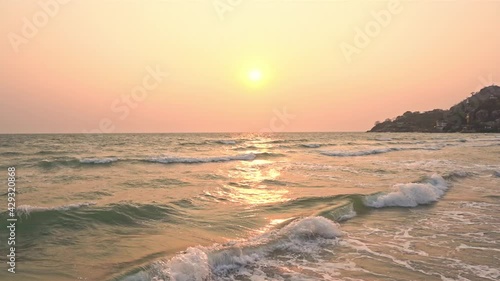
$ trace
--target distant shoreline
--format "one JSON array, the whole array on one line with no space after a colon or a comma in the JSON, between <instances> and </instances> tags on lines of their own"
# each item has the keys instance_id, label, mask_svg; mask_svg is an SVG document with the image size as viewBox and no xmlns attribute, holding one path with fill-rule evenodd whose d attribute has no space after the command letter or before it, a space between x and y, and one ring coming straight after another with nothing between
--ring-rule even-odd
<instances>
[{"instance_id":1,"label":"distant shoreline","mask_svg":"<svg viewBox=\"0 0 500 281\"><path fill-rule=\"evenodd\" d=\"M471 93L470 97L446 110L439 109L423 112L414 112L408 111L398 117L380 122L376 122L373 128L367 132L392 132L407 133L411 132L428 133L500 133L500 87L495 85L483 88L479 92Z\"/></svg>"}]
</instances>

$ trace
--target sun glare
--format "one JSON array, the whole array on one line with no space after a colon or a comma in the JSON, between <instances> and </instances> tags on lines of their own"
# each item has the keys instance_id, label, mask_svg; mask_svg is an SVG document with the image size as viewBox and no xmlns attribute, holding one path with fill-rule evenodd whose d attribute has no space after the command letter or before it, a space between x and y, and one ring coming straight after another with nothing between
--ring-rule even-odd
<instances>
[{"instance_id":1,"label":"sun glare","mask_svg":"<svg viewBox=\"0 0 500 281\"><path fill-rule=\"evenodd\" d=\"M258 82L262 80L262 72L258 69L254 69L250 71L248 75L249 79L254 82Z\"/></svg>"},{"instance_id":2,"label":"sun glare","mask_svg":"<svg viewBox=\"0 0 500 281\"><path fill-rule=\"evenodd\" d=\"M248 89L262 89L268 86L273 79L274 75L274 69L270 67L269 63L257 59L253 59L248 62L243 64L240 69L238 73L238 78L241 83Z\"/></svg>"}]
</instances>

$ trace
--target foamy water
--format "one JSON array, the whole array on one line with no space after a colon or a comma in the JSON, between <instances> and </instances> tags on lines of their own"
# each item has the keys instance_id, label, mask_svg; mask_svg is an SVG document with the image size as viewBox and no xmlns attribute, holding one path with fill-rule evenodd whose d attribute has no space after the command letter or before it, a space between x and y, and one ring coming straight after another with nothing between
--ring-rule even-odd
<instances>
[{"instance_id":1,"label":"foamy water","mask_svg":"<svg viewBox=\"0 0 500 281\"><path fill-rule=\"evenodd\" d=\"M15 166L18 173L18 273L13 276L0 270L0 280L253 280L500 280L500 138L496 135L428 134L373 134L297 133L268 135L246 134L81 135L2 135L0 149L1 167ZM7 213L3 210L0 219L0 227L5 228ZM0 250L6 251L7 243L0 243ZM5 232L0 232L2 241L6 241Z\"/></svg>"}]
</instances>

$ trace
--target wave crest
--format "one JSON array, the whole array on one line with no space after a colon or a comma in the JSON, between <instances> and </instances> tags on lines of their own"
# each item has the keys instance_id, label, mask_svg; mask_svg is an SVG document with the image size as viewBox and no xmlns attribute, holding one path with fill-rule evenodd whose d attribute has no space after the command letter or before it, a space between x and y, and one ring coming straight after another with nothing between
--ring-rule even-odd
<instances>
[{"instance_id":1,"label":"wave crest","mask_svg":"<svg viewBox=\"0 0 500 281\"><path fill-rule=\"evenodd\" d=\"M308 217L303 219L294 221L289 224L283 228L277 233L280 235L285 235L291 239L308 239L320 237L322 238L331 239L342 236L339 226L335 223L323 217Z\"/></svg>"},{"instance_id":2,"label":"wave crest","mask_svg":"<svg viewBox=\"0 0 500 281\"><path fill-rule=\"evenodd\" d=\"M85 164L107 164L118 161L118 158L114 157L110 157L108 158L88 158L80 159L80 163Z\"/></svg>"},{"instance_id":3,"label":"wave crest","mask_svg":"<svg viewBox=\"0 0 500 281\"><path fill-rule=\"evenodd\" d=\"M321 144L314 143L311 143L307 144L301 144L300 146L308 148L317 148L321 147Z\"/></svg>"},{"instance_id":4,"label":"wave crest","mask_svg":"<svg viewBox=\"0 0 500 281\"><path fill-rule=\"evenodd\" d=\"M272 262L278 252L285 250L308 255L312 258L319 252L326 243L337 242L336 238L342 235L338 224L323 217L307 217L293 221L281 229L276 229L257 237L247 240L230 242L224 245L216 244L210 247L191 247L167 261L159 261L150 266L148 270L127 277L121 280L217 280L221 277L226 278L230 275L248 276L259 271L259 267L275 267L279 269L281 265Z\"/></svg>"},{"instance_id":5,"label":"wave crest","mask_svg":"<svg viewBox=\"0 0 500 281\"><path fill-rule=\"evenodd\" d=\"M154 157L144 160L150 162L154 162L166 164L177 163L204 163L217 162L240 161L250 161L255 159L256 155L252 153L244 154L232 156L210 157Z\"/></svg>"},{"instance_id":6,"label":"wave crest","mask_svg":"<svg viewBox=\"0 0 500 281\"><path fill-rule=\"evenodd\" d=\"M217 140L216 143L227 145L231 145L236 144L236 141L232 140Z\"/></svg>"},{"instance_id":7,"label":"wave crest","mask_svg":"<svg viewBox=\"0 0 500 281\"><path fill-rule=\"evenodd\" d=\"M93 202L85 202L81 203L78 203L65 205L54 207L42 207L27 205L22 205L18 206L16 210L18 215L21 216L28 216L32 213L34 212L51 211L65 211L73 209L95 205L97 203Z\"/></svg>"},{"instance_id":8,"label":"wave crest","mask_svg":"<svg viewBox=\"0 0 500 281\"><path fill-rule=\"evenodd\" d=\"M380 154L397 151L418 150L439 150L442 148L438 147L433 147L429 146L431 147L391 147L372 149L356 151L320 151L320 153L327 156L342 157L364 156L371 155Z\"/></svg>"},{"instance_id":9,"label":"wave crest","mask_svg":"<svg viewBox=\"0 0 500 281\"><path fill-rule=\"evenodd\" d=\"M441 176L434 174L428 179L426 183L417 183L397 184L393 187L393 191L385 194L372 195L365 198L365 204L370 207L378 208L394 206L405 207L415 207L419 205L432 203L438 200L442 196L448 188L445 180Z\"/></svg>"}]
</instances>

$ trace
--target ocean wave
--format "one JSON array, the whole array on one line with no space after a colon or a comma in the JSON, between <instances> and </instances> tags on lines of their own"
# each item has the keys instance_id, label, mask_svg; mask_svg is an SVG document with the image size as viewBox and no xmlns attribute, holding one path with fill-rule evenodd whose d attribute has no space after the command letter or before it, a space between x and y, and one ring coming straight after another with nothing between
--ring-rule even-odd
<instances>
[{"instance_id":1,"label":"ocean wave","mask_svg":"<svg viewBox=\"0 0 500 281\"><path fill-rule=\"evenodd\" d=\"M85 164L107 164L118 161L118 158L114 157L110 157L108 158L89 158L79 159L80 163Z\"/></svg>"},{"instance_id":2,"label":"ocean wave","mask_svg":"<svg viewBox=\"0 0 500 281\"><path fill-rule=\"evenodd\" d=\"M327 156L344 157L358 156L362 156L378 154L385 153L393 151L397 151L397 149L391 148L384 148L382 149L375 149L359 151L321 151L320 153Z\"/></svg>"},{"instance_id":3,"label":"ocean wave","mask_svg":"<svg viewBox=\"0 0 500 281\"><path fill-rule=\"evenodd\" d=\"M279 273L282 267L282 262L276 259L279 254L284 259L288 259L290 263L294 263L295 255L300 255L304 258L315 259L325 246L338 243L338 238L342 236L342 232L337 224L323 217L308 217L295 220L280 229L274 229L259 236L245 240L227 242L223 245L217 244L207 247L198 246L189 248L185 251L178 254L169 260L156 262L143 271L120 279L124 281L139 280L212 280L222 278L227 278L257 276L264 277L261 268ZM285 256L279 253L287 253ZM261 280L269 280L265 278Z\"/></svg>"},{"instance_id":4,"label":"ocean wave","mask_svg":"<svg viewBox=\"0 0 500 281\"><path fill-rule=\"evenodd\" d=\"M500 146L500 142L493 142L491 143L485 143L473 145L470 146L473 147L477 147L481 148L488 147L493 147Z\"/></svg>"},{"instance_id":5,"label":"ocean wave","mask_svg":"<svg viewBox=\"0 0 500 281\"><path fill-rule=\"evenodd\" d=\"M65 211L73 209L78 209L78 208L91 206L97 204L93 202L84 202L82 203L78 203L59 206L53 207L43 207L27 205L21 205L16 208L16 211L19 216L29 216L31 213L47 211Z\"/></svg>"},{"instance_id":6,"label":"ocean wave","mask_svg":"<svg viewBox=\"0 0 500 281\"><path fill-rule=\"evenodd\" d=\"M138 227L143 226L146 221L172 221L184 214L179 211L175 204L173 205L140 204L122 203L96 207L94 202L84 202L51 207L44 207L28 205L22 205L17 208L17 214L22 221L19 228L25 228L31 233L38 231L57 228L74 229L80 229L88 227L94 227L99 224L114 225L123 225L129 227Z\"/></svg>"},{"instance_id":7,"label":"ocean wave","mask_svg":"<svg viewBox=\"0 0 500 281\"><path fill-rule=\"evenodd\" d=\"M357 200L353 199L350 203L343 205L332 208L334 209L329 209L320 213L321 216L327 217L337 222L343 222L351 219L357 216L358 212L354 209L360 209L355 202ZM367 208L363 205L362 205L361 209L365 209ZM365 210L359 210L362 214Z\"/></svg>"},{"instance_id":8,"label":"ocean wave","mask_svg":"<svg viewBox=\"0 0 500 281\"><path fill-rule=\"evenodd\" d=\"M275 139L273 140L265 140L260 143L265 144L283 144L290 143L303 142L307 142L311 140L305 139Z\"/></svg>"},{"instance_id":9,"label":"ocean wave","mask_svg":"<svg viewBox=\"0 0 500 281\"><path fill-rule=\"evenodd\" d=\"M281 180L273 179L265 179L260 182L260 183L264 185L279 186L292 186L296 185L294 183Z\"/></svg>"},{"instance_id":10,"label":"ocean wave","mask_svg":"<svg viewBox=\"0 0 500 281\"><path fill-rule=\"evenodd\" d=\"M308 148L317 148L321 147L321 144L313 143L309 143L311 144L301 144L300 146Z\"/></svg>"},{"instance_id":11,"label":"ocean wave","mask_svg":"<svg viewBox=\"0 0 500 281\"><path fill-rule=\"evenodd\" d=\"M55 154L62 153L64 152L60 152L52 150L41 150L37 152L36 153L36 154L41 155L46 155Z\"/></svg>"},{"instance_id":12,"label":"ocean wave","mask_svg":"<svg viewBox=\"0 0 500 281\"><path fill-rule=\"evenodd\" d=\"M493 176L498 177L500 177L500 171L494 171L493 174Z\"/></svg>"},{"instance_id":13,"label":"ocean wave","mask_svg":"<svg viewBox=\"0 0 500 281\"><path fill-rule=\"evenodd\" d=\"M240 161L250 161L255 159L256 155L252 153L244 154L231 156L209 157L154 157L144 160L150 162L154 162L166 164L179 163L204 163L217 162Z\"/></svg>"},{"instance_id":14,"label":"ocean wave","mask_svg":"<svg viewBox=\"0 0 500 281\"><path fill-rule=\"evenodd\" d=\"M252 154L254 154L256 159L266 159L270 158L283 157L287 155L281 153L265 152L252 152Z\"/></svg>"},{"instance_id":15,"label":"ocean wave","mask_svg":"<svg viewBox=\"0 0 500 281\"><path fill-rule=\"evenodd\" d=\"M0 153L0 156L12 156L23 155L25 154L21 152L11 151L6 151L8 152L4 152Z\"/></svg>"},{"instance_id":16,"label":"ocean wave","mask_svg":"<svg viewBox=\"0 0 500 281\"><path fill-rule=\"evenodd\" d=\"M249 145L245 146L239 146L231 149L240 151L255 150L260 148L254 145Z\"/></svg>"},{"instance_id":17,"label":"ocean wave","mask_svg":"<svg viewBox=\"0 0 500 281\"><path fill-rule=\"evenodd\" d=\"M476 173L468 171L461 170L457 170L455 171L447 172L447 173L443 175L443 178L447 180L453 180L471 177L475 175L476 175Z\"/></svg>"},{"instance_id":18,"label":"ocean wave","mask_svg":"<svg viewBox=\"0 0 500 281\"><path fill-rule=\"evenodd\" d=\"M218 140L214 142L221 144L230 145L236 144L236 141L232 140Z\"/></svg>"},{"instance_id":19,"label":"ocean wave","mask_svg":"<svg viewBox=\"0 0 500 281\"><path fill-rule=\"evenodd\" d=\"M257 158L262 159L283 156L282 154L263 152L262 153L257 152L251 153L237 155L206 157L186 157L166 156L162 156L139 158L126 158L108 157L100 158L96 157L88 158L75 158L45 159L38 162L38 166L44 168L67 167L78 167L84 165L100 165L104 166L112 164L116 162L126 162L131 163L138 162L150 162L167 164L182 163L188 164L235 161L250 161Z\"/></svg>"},{"instance_id":20,"label":"ocean wave","mask_svg":"<svg viewBox=\"0 0 500 281\"><path fill-rule=\"evenodd\" d=\"M374 140L379 141L391 141L394 139L385 137L379 137L381 138L377 138Z\"/></svg>"},{"instance_id":21,"label":"ocean wave","mask_svg":"<svg viewBox=\"0 0 500 281\"><path fill-rule=\"evenodd\" d=\"M315 216L319 216L324 217L336 222L340 222L348 220L360 215L370 212L371 208L364 203L365 199L365 195L355 194L340 194L336 195L315 197L303 197L290 200L277 204L269 205L266 209L271 212L277 212L295 210L302 212L311 212L311 210L315 210L313 214Z\"/></svg>"},{"instance_id":22,"label":"ocean wave","mask_svg":"<svg viewBox=\"0 0 500 281\"><path fill-rule=\"evenodd\" d=\"M419 205L428 204L436 201L443 196L448 187L446 181L440 176L434 173L425 183L415 183L397 184L393 187L393 191L388 193L378 194L365 197L365 204L370 207L378 208L395 206L404 207L415 207Z\"/></svg>"},{"instance_id":23,"label":"ocean wave","mask_svg":"<svg viewBox=\"0 0 500 281\"><path fill-rule=\"evenodd\" d=\"M309 240L313 238L322 238L331 239L342 236L342 232L340 229L339 225L330 220L323 217L309 217L297 220L296 220L287 225L276 233L280 236L284 236L288 239Z\"/></svg>"},{"instance_id":24,"label":"ocean wave","mask_svg":"<svg viewBox=\"0 0 500 281\"><path fill-rule=\"evenodd\" d=\"M71 158L69 159L54 159L50 160L48 159L44 159L38 162L37 163L38 166L42 168L52 168L60 166L76 166L80 164L79 160L75 158Z\"/></svg>"},{"instance_id":25,"label":"ocean wave","mask_svg":"<svg viewBox=\"0 0 500 281\"><path fill-rule=\"evenodd\" d=\"M321 144L317 143L304 143L300 145L300 146L308 148L316 148L321 147Z\"/></svg>"},{"instance_id":26,"label":"ocean wave","mask_svg":"<svg viewBox=\"0 0 500 281\"><path fill-rule=\"evenodd\" d=\"M178 143L179 145L184 146L199 146L207 144L207 142L206 141L202 141L200 142L182 142Z\"/></svg>"},{"instance_id":27,"label":"ocean wave","mask_svg":"<svg viewBox=\"0 0 500 281\"><path fill-rule=\"evenodd\" d=\"M77 167L83 165L88 165L95 164L99 165L108 164L119 161L119 159L115 157L107 157L105 158L66 158L48 159L44 159L38 162L37 161L37 165L42 168L68 167Z\"/></svg>"},{"instance_id":28,"label":"ocean wave","mask_svg":"<svg viewBox=\"0 0 500 281\"><path fill-rule=\"evenodd\" d=\"M316 206L327 205L332 209L339 207L345 204L339 201L345 199L351 195L332 195L330 196L321 196L301 197L286 201L279 204L273 204L268 206L268 211L284 211L294 209L302 209L309 210L312 208L316 208Z\"/></svg>"},{"instance_id":29,"label":"ocean wave","mask_svg":"<svg viewBox=\"0 0 500 281\"><path fill-rule=\"evenodd\" d=\"M397 151L416 150L440 150L441 148L442 147L433 146L431 147L394 147L380 148L364 150L356 151L320 151L320 153L327 156L342 157L364 156L371 155L380 154Z\"/></svg>"}]
</instances>

